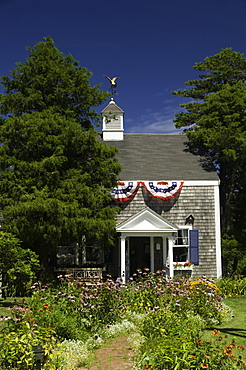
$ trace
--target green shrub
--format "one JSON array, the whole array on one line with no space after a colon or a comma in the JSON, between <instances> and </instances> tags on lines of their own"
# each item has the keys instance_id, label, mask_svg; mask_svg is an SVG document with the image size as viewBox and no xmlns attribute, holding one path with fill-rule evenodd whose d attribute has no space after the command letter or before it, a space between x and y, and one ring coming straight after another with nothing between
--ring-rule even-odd
<instances>
[{"instance_id":1,"label":"green shrub","mask_svg":"<svg viewBox=\"0 0 246 370\"><path fill-rule=\"evenodd\" d=\"M10 369L26 370L32 368L34 363L34 359L33 346L41 345L45 349L45 353L48 354L51 350L56 341L56 339L53 332L44 328L37 328L35 324L30 324L22 320L18 325L11 325L10 329L8 332L0 334L0 363L1 369Z\"/></svg>"},{"instance_id":2,"label":"green shrub","mask_svg":"<svg viewBox=\"0 0 246 370\"><path fill-rule=\"evenodd\" d=\"M210 341L205 341L201 338L205 323L199 316L192 316L174 313L164 309L160 309L155 312L148 314L144 318L139 330L142 339L139 343L137 352L136 369L173 370L183 370L207 368L212 369L222 369L226 370L231 369L237 369L239 365L246 366L241 359L236 359L232 351L236 348L235 343L227 343L218 330L213 330L212 334L214 339Z\"/></svg>"},{"instance_id":3,"label":"green shrub","mask_svg":"<svg viewBox=\"0 0 246 370\"><path fill-rule=\"evenodd\" d=\"M246 277L242 278L235 278L226 277L219 279L216 284L219 288L224 296L239 295L246 295Z\"/></svg>"},{"instance_id":4,"label":"green shrub","mask_svg":"<svg viewBox=\"0 0 246 370\"><path fill-rule=\"evenodd\" d=\"M8 287L8 295L15 296L26 296L30 292L30 288L32 284L36 281L36 274L39 269L39 262L38 257L34 252L29 249L25 249L21 248L20 244L21 244L20 240L10 233L7 233L0 231L0 253L1 257L0 262L0 274L2 275L4 282Z\"/></svg>"}]
</instances>

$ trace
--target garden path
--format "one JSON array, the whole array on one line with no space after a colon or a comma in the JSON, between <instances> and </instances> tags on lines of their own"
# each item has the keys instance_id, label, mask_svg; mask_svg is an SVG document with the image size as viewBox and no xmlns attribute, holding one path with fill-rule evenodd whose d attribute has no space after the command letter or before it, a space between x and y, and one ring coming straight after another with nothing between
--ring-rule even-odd
<instances>
[{"instance_id":1,"label":"garden path","mask_svg":"<svg viewBox=\"0 0 246 370\"><path fill-rule=\"evenodd\" d=\"M122 337L116 338L109 341L95 352L95 358L92 365L88 368L80 368L77 370L132 370L133 366L131 359L134 353L128 341L129 335Z\"/></svg>"}]
</instances>

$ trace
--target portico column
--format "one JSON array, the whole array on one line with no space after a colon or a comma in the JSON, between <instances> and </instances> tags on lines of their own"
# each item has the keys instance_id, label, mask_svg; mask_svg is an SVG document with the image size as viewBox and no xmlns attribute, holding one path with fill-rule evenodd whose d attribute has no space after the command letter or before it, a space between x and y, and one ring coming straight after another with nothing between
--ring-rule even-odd
<instances>
[{"instance_id":1,"label":"portico column","mask_svg":"<svg viewBox=\"0 0 246 370\"><path fill-rule=\"evenodd\" d=\"M125 279L126 261L126 236L122 236L120 237L121 243L121 249L120 253L121 257L120 262L120 275L122 279L123 284L125 283Z\"/></svg>"},{"instance_id":2,"label":"portico column","mask_svg":"<svg viewBox=\"0 0 246 370\"><path fill-rule=\"evenodd\" d=\"M170 238L169 236L168 241L168 251L169 261L169 265L170 277L173 277L174 276L173 259L173 238Z\"/></svg>"}]
</instances>

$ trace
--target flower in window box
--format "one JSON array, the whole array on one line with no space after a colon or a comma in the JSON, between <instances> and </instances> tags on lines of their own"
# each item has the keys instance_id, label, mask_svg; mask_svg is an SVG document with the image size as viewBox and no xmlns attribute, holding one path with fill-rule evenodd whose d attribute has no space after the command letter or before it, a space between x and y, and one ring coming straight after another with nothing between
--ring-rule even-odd
<instances>
[{"instance_id":1,"label":"flower in window box","mask_svg":"<svg viewBox=\"0 0 246 370\"><path fill-rule=\"evenodd\" d=\"M189 268L193 266L194 265L190 262L185 262L184 265L184 267L188 267Z\"/></svg>"},{"instance_id":2,"label":"flower in window box","mask_svg":"<svg viewBox=\"0 0 246 370\"><path fill-rule=\"evenodd\" d=\"M180 263L176 262L173 266L175 267L173 268L180 269L184 266L182 263Z\"/></svg>"}]
</instances>

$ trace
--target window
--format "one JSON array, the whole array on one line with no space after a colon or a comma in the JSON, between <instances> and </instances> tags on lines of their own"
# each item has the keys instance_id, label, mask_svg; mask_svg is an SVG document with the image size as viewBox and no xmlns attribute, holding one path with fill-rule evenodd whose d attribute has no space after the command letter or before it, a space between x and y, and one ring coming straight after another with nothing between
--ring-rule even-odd
<instances>
[{"instance_id":1,"label":"window","mask_svg":"<svg viewBox=\"0 0 246 370\"><path fill-rule=\"evenodd\" d=\"M177 233L177 237L175 241L175 244L173 250L173 262L184 262L184 263L189 261L189 228L185 228L183 229L179 229Z\"/></svg>"}]
</instances>

